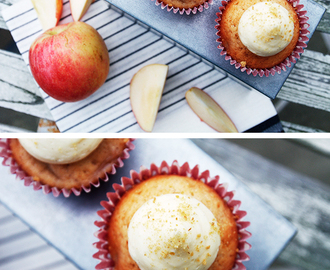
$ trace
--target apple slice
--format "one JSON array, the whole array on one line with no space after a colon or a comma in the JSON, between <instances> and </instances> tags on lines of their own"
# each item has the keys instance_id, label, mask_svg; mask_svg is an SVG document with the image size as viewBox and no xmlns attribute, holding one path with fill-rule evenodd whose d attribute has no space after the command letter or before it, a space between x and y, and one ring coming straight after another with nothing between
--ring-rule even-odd
<instances>
[{"instance_id":1,"label":"apple slice","mask_svg":"<svg viewBox=\"0 0 330 270\"><path fill-rule=\"evenodd\" d=\"M61 17L63 8L63 1L61 0L31 0L31 1L38 16L38 18L41 24L44 31L45 31L56 26L57 26L58 23Z\"/></svg>"},{"instance_id":2,"label":"apple slice","mask_svg":"<svg viewBox=\"0 0 330 270\"><path fill-rule=\"evenodd\" d=\"M237 129L231 120L221 107L205 92L199 88L193 87L186 92L185 96L188 103L191 108L201 120L217 131L222 132L238 132Z\"/></svg>"},{"instance_id":3,"label":"apple slice","mask_svg":"<svg viewBox=\"0 0 330 270\"><path fill-rule=\"evenodd\" d=\"M150 132L152 131L157 116L160 103L168 72L168 66L161 64L152 64L144 67L137 72L133 77L130 83L130 98L132 110L140 127L145 131Z\"/></svg>"},{"instance_id":4,"label":"apple slice","mask_svg":"<svg viewBox=\"0 0 330 270\"><path fill-rule=\"evenodd\" d=\"M87 11L91 4L95 0L70 0L70 7L72 16L74 20L75 21L79 21Z\"/></svg>"}]
</instances>

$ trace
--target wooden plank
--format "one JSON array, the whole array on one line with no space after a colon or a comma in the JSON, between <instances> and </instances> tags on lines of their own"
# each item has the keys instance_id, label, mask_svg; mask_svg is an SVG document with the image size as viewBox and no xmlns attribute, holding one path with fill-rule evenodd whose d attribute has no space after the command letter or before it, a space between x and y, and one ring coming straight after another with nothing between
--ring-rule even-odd
<instances>
[{"instance_id":1,"label":"wooden plank","mask_svg":"<svg viewBox=\"0 0 330 270\"><path fill-rule=\"evenodd\" d=\"M41 96L38 87L24 61L20 55L2 50L0 50L0 106L6 108L12 109L17 111L36 116L41 118L52 119L50 111Z\"/></svg>"},{"instance_id":2,"label":"wooden plank","mask_svg":"<svg viewBox=\"0 0 330 270\"><path fill-rule=\"evenodd\" d=\"M278 98L292 102L301 104L330 112L330 89L329 85L330 77L330 55L325 55L316 51L305 50L300 59L295 66L278 95Z\"/></svg>"},{"instance_id":3,"label":"wooden plank","mask_svg":"<svg viewBox=\"0 0 330 270\"><path fill-rule=\"evenodd\" d=\"M330 157L330 144L329 139L311 139L301 138L296 140L299 143L312 150L322 154L328 157Z\"/></svg>"},{"instance_id":4,"label":"wooden plank","mask_svg":"<svg viewBox=\"0 0 330 270\"><path fill-rule=\"evenodd\" d=\"M322 32L329 33L330 33L330 0L313 0L318 3L327 9L321 20L317 28L317 30Z\"/></svg>"},{"instance_id":5,"label":"wooden plank","mask_svg":"<svg viewBox=\"0 0 330 270\"><path fill-rule=\"evenodd\" d=\"M281 121L283 128L284 132L287 133L324 133L326 132L319 129L315 129L311 128L296 124L284 121Z\"/></svg>"},{"instance_id":6,"label":"wooden plank","mask_svg":"<svg viewBox=\"0 0 330 270\"><path fill-rule=\"evenodd\" d=\"M327 10L320 23L317 28L317 30L324 32L330 33L330 1L328 0L315 0L313 1L317 2L327 9ZM20 0L0 0L0 28L7 29L8 29L1 15L1 11L7 7L17 2L22 1Z\"/></svg>"},{"instance_id":7,"label":"wooden plank","mask_svg":"<svg viewBox=\"0 0 330 270\"><path fill-rule=\"evenodd\" d=\"M303 269L307 269L330 270L330 260L329 256L330 252L330 225L329 221L330 211L330 187L322 184L316 180L295 172L283 166L269 160L230 142L223 140L204 140L201 139L193 141L222 165L231 172L264 200L296 226L298 230L298 234L279 257L278 261L298 266Z\"/></svg>"}]
</instances>

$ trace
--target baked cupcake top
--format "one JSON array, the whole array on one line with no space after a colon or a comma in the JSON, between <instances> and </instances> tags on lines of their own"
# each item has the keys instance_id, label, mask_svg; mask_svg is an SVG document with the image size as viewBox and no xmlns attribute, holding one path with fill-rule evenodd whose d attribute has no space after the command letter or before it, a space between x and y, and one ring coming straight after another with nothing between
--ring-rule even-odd
<instances>
[{"instance_id":1,"label":"baked cupcake top","mask_svg":"<svg viewBox=\"0 0 330 270\"><path fill-rule=\"evenodd\" d=\"M22 145L18 139L10 139L9 143L11 151L11 155L22 170L35 181L50 188L72 190L72 189L81 190L89 190L91 185L99 185L101 179L107 179L107 173L115 173L115 167L123 166L121 159L126 159L129 155L124 152L130 150L128 146L130 139L103 139L97 144L98 140L92 142L91 145L87 144L88 147L82 147L82 151L79 160L65 164L56 164L43 161L30 154ZM64 151L58 144L53 145L53 139L48 139L49 149L53 148L53 155L48 152L44 153L46 146L40 147L45 144L40 141L29 141L30 144L28 148L31 152L37 152L38 155L45 154L48 160L53 160L60 159L60 153ZM62 146L67 145L70 150L66 152L71 154L67 156L73 160L76 158L76 154L80 152L77 148L79 140L75 141L68 140L67 143L63 142ZM96 143L97 147L92 151ZM23 144L27 141L22 140Z\"/></svg>"},{"instance_id":2,"label":"baked cupcake top","mask_svg":"<svg viewBox=\"0 0 330 270\"><path fill-rule=\"evenodd\" d=\"M203 0L161 0L161 2L162 2L170 7L182 9L187 9L197 7L205 3L207 1Z\"/></svg>"},{"instance_id":3,"label":"baked cupcake top","mask_svg":"<svg viewBox=\"0 0 330 270\"><path fill-rule=\"evenodd\" d=\"M249 257L245 252L252 247L246 240L252 235L246 229L251 222L241 220L247 215L245 211L240 210L241 201L234 199L234 191L227 191L228 185L220 182L220 176L211 177L209 171L200 171L198 164L191 169L187 162L180 166L177 160L170 165L164 160L159 167L152 162L150 169L142 166L139 172L130 170L130 177L121 177L121 184L113 184L114 192L107 192L108 201L101 201L103 209L96 212L101 219L93 223L100 229L94 234L99 240L92 245L99 250L92 257L101 261L95 268L99 270L104 269L140 270L139 266L132 258L129 252L128 241L128 229L135 213L148 201L152 204L157 201L160 196L171 194L180 200L180 196L193 198L210 210L217 222L210 226L215 229L206 229L206 232L211 233L217 231L219 226L220 245L215 260L207 270L230 270L237 269L246 270L243 261L248 261ZM184 220L192 215L183 211L175 211L178 219ZM212 242L204 248L211 251L209 253L212 257L213 251L217 245L216 241ZM188 230L192 227L190 223ZM187 207L180 207L184 210ZM196 237L201 238L197 233ZM179 243L175 243L179 247Z\"/></svg>"},{"instance_id":4,"label":"baked cupcake top","mask_svg":"<svg viewBox=\"0 0 330 270\"><path fill-rule=\"evenodd\" d=\"M201 181L197 181L189 177L176 175L156 175L136 185L125 193L116 206L111 216L108 226L108 235L109 251L113 260L115 265L115 269L143 270L150 269L172 269L169 265L178 263L178 268L173 269L186 269L191 270L198 269L221 270L231 270L235 263L238 246L238 230L234 216L225 201L210 187ZM193 253L189 253L183 247L188 248L184 246L179 247L179 243L172 242L173 246L169 248L165 248L171 237L170 233L162 232L158 235L150 231L150 235L144 234L148 238L144 244L141 242L136 245L133 235L133 244L128 244L131 240L128 231L131 226L130 223L133 222L132 228L136 226L136 222L134 216L145 203L151 204L156 203L160 195L175 194L169 196L179 196L178 200L183 196L187 196L196 200L205 206L213 215L202 213L208 217L203 221L210 220L205 223L197 223L204 226L201 230L205 230L203 238L200 237L198 232L194 229L196 235L188 237L188 229L194 230L189 221L186 225L176 223L181 229L186 227L187 235L187 242L190 243L189 248ZM212 240L205 245L206 236L214 233L216 230L221 240L219 248L214 259L214 254L217 249L219 239ZM174 218L179 220L182 212L181 210L173 212ZM149 217L159 215L148 209ZM192 258L195 258L197 264L190 264ZM151 230L155 225L145 224ZM155 262L155 266L146 264L151 261ZM153 246L157 241L160 243L159 247ZM186 264L180 264L180 260L186 260ZM129 252L129 245L133 245L133 247ZM149 255L153 255L149 258L142 258ZM167 211L161 210L162 206L160 204L159 211ZM136 230L145 230L142 224L142 228ZM199 245L194 242L195 240L199 241ZM143 218L148 220L148 215ZM164 233L168 235L163 238ZM214 215L215 221L212 220ZM173 248L176 244L177 248ZM206 264L208 267L204 268Z\"/></svg>"},{"instance_id":5,"label":"baked cupcake top","mask_svg":"<svg viewBox=\"0 0 330 270\"><path fill-rule=\"evenodd\" d=\"M295 48L299 38L300 29L298 16L293 6L286 0L230 0L222 11L221 19L216 27L219 31L218 34L220 38L221 45L229 56L243 67L254 69L265 69L272 68L281 63L290 56Z\"/></svg>"}]
</instances>

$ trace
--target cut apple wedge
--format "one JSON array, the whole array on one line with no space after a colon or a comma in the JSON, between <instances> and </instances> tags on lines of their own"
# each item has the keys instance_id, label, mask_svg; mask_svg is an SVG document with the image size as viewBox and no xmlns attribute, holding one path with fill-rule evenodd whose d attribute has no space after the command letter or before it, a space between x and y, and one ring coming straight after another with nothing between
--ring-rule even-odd
<instances>
[{"instance_id":1,"label":"cut apple wedge","mask_svg":"<svg viewBox=\"0 0 330 270\"><path fill-rule=\"evenodd\" d=\"M159 107L168 72L168 66L161 64L152 64L144 67L137 72L133 77L130 83L130 99L132 110L135 116L137 121L140 126L144 131L151 132L153 129L158 112Z\"/></svg>"},{"instance_id":2,"label":"cut apple wedge","mask_svg":"<svg viewBox=\"0 0 330 270\"><path fill-rule=\"evenodd\" d=\"M199 88L193 87L186 92L185 96L188 103L191 108L201 120L217 131L220 132L238 132L236 127L234 124L225 112L219 105L219 104L212 99L208 94Z\"/></svg>"},{"instance_id":3,"label":"cut apple wedge","mask_svg":"<svg viewBox=\"0 0 330 270\"><path fill-rule=\"evenodd\" d=\"M70 7L72 16L74 21L78 21L84 16L91 4L95 0L70 0Z\"/></svg>"},{"instance_id":4,"label":"cut apple wedge","mask_svg":"<svg viewBox=\"0 0 330 270\"><path fill-rule=\"evenodd\" d=\"M38 18L41 24L44 31L45 31L56 26L57 26L58 23L61 17L63 8L63 1L61 0L31 0L31 1L38 16Z\"/></svg>"}]
</instances>

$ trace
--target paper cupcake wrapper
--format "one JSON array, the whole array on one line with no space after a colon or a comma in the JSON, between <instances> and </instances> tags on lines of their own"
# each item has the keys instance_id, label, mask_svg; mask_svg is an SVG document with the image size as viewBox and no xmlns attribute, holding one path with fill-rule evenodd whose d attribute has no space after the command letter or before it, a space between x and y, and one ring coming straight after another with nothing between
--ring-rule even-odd
<instances>
[{"instance_id":1,"label":"paper cupcake wrapper","mask_svg":"<svg viewBox=\"0 0 330 270\"><path fill-rule=\"evenodd\" d=\"M104 173L104 178L98 178L96 182L91 182L88 187L83 186L78 189L76 188L69 189L52 187L46 184L41 184L40 182L36 181L24 171L20 167L12 156L11 151L9 144L9 139L0 139L0 157L3 157L2 165L10 167L10 173L15 174L17 179L24 181L24 186L32 186L34 190L38 190L42 189L44 194L48 194L52 192L55 197L58 197L62 192L65 197L69 197L72 192L75 196L79 196L83 190L88 194L91 190L92 186L96 187L100 186L101 181L108 182L109 178L108 174L116 174L116 167L123 167L124 163L122 161L129 158L129 151L134 150L134 144L132 143L132 139L128 141L121 157L117 159L116 163L110 164L106 164L103 169Z\"/></svg>"},{"instance_id":2,"label":"paper cupcake wrapper","mask_svg":"<svg viewBox=\"0 0 330 270\"><path fill-rule=\"evenodd\" d=\"M240 69L242 72L246 72L248 75L251 74L255 76L259 75L260 77L272 75L274 76L276 73L280 74L282 70L286 72L287 67L291 67L291 63L296 63L296 60L300 58L300 55L304 50L307 46L306 42L310 39L306 36L310 33L307 28L310 26L307 22L309 18L305 16L307 12L306 10L302 10L305 5L299 4L299 0L287 0L295 9L299 19L300 27L300 32L299 36L298 41L295 48L289 57L288 57L280 64L268 69L253 69L244 67L229 55L227 55L227 52L223 46L221 41L220 28L220 23L222 16L223 11L230 0L227 1L222 1L222 6L219 7L220 12L216 14L218 18L215 20L218 24L214 27L219 31L215 34L219 37L216 41L219 42L218 48L222 50L220 55L225 57L225 60L229 61L230 65L234 65L236 69Z\"/></svg>"},{"instance_id":3,"label":"paper cupcake wrapper","mask_svg":"<svg viewBox=\"0 0 330 270\"><path fill-rule=\"evenodd\" d=\"M158 6L160 5L162 9L166 9L168 12L173 11L175 14L179 12L179 14L183 15L185 13L188 15L192 13L196 15L197 11L201 12L205 9L208 9L209 7L213 2L213 0L208 0L206 1L201 5L197 7L186 9L182 8L184 9L175 8L172 6L167 5L169 4L165 4L160 0L152 0L150 1L155 1L155 5Z\"/></svg>"},{"instance_id":4,"label":"paper cupcake wrapper","mask_svg":"<svg viewBox=\"0 0 330 270\"><path fill-rule=\"evenodd\" d=\"M140 168L140 173L133 170L130 173L130 178L124 177L121 178L121 185L114 183L112 188L116 191L107 193L108 201L102 201L101 204L104 208L96 213L103 219L99 221L95 221L95 225L100 228L94 235L100 240L92 245L99 250L92 257L101 261L94 269L114 270L115 264L110 255L108 248L108 223L117 204L123 195L135 185L156 175L176 175L187 176L203 182L207 185L215 190L220 197L224 199L235 217L238 230L239 240L238 249L235 264L232 269L239 270L246 270L246 268L243 264L243 261L247 261L251 258L245 252L251 248L251 245L246 241L252 234L245 229L251 224L247 221L242 221L243 217L246 216L246 212L239 209L241 202L233 199L234 195L234 191L227 191L228 184L218 182L219 180L220 176L210 177L209 171L199 172L199 166L197 165L191 169L188 163L184 163L181 167L176 160L169 166L164 160L159 168L155 164L151 164L150 169L143 167Z\"/></svg>"}]
</instances>

